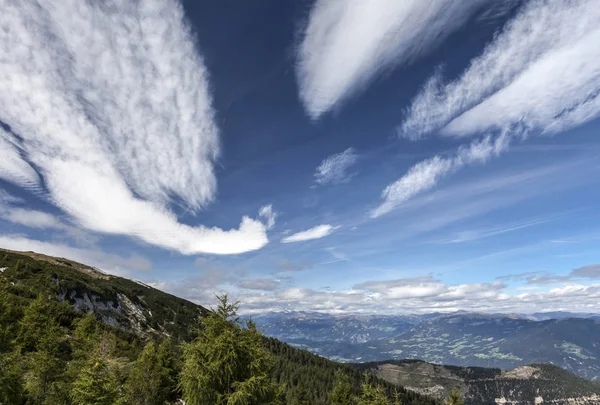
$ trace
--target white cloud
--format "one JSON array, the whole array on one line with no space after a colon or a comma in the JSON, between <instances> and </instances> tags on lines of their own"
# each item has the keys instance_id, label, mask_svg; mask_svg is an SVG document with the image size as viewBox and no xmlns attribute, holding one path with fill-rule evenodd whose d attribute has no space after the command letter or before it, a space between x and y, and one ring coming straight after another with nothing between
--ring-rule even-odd
<instances>
[{"instance_id":1,"label":"white cloud","mask_svg":"<svg viewBox=\"0 0 600 405\"><path fill-rule=\"evenodd\" d=\"M277 215L277 214L273 209L271 204L270 204L260 208L259 212L259 216L263 218L266 222L265 225L267 229L271 229L274 226Z\"/></svg>"},{"instance_id":2,"label":"white cloud","mask_svg":"<svg viewBox=\"0 0 600 405\"><path fill-rule=\"evenodd\" d=\"M597 312L597 301L600 297L600 285L571 284L544 291L525 292L516 288L510 288L501 282L458 284L447 284L431 278L423 277L415 279L385 280L370 283L369 287L358 285L352 289L335 291L323 291L298 287L281 289L268 293L245 293L237 296L242 301L241 310L247 313L263 313L269 311L310 311L332 313L367 313L388 314L411 313L450 312L460 310L497 313L528 313L557 310L580 312Z\"/></svg>"},{"instance_id":3,"label":"white cloud","mask_svg":"<svg viewBox=\"0 0 600 405\"><path fill-rule=\"evenodd\" d=\"M437 243L463 243L467 242L478 241L482 239L504 234L531 227L534 227L548 222L554 220L557 216L548 216L544 217L541 217L519 221L511 222L501 225L492 226L484 228L479 228L462 230L445 239L438 240Z\"/></svg>"},{"instance_id":4,"label":"white cloud","mask_svg":"<svg viewBox=\"0 0 600 405\"><path fill-rule=\"evenodd\" d=\"M54 215L40 211L20 208L9 205L16 202L23 202L9 199L5 200L0 199L0 219L9 222L30 228L39 229L49 229L60 232L67 236L73 241L80 245L92 245L97 241L97 237L79 228L70 225Z\"/></svg>"},{"instance_id":5,"label":"white cloud","mask_svg":"<svg viewBox=\"0 0 600 405\"><path fill-rule=\"evenodd\" d=\"M443 176L473 162L482 162L506 150L513 139L526 137L532 134L555 134L600 117L600 40L600 9L594 0L573 1L567 0L531 0L517 15L458 79L444 86L439 74L433 77L414 100L400 129L401 135L413 139L418 139L438 129L444 134L458 136L474 135L487 132L500 135L486 135L483 141L475 141L451 158L441 159L437 157L417 164L402 178L384 190L384 202L371 215L376 216L386 213L413 196L436 185Z\"/></svg>"},{"instance_id":6,"label":"white cloud","mask_svg":"<svg viewBox=\"0 0 600 405\"><path fill-rule=\"evenodd\" d=\"M267 243L266 227L259 221L244 216L238 229L226 230L181 224L167 206L173 198L196 210L212 201L217 187L212 164L219 154L218 132L214 122L207 73L189 28L185 22L183 7L174 0L148 0L140 3L60 1L42 0L38 2L4 2L0 19L0 107L2 118L23 141L18 142L5 132L2 137L2 152L9 151L10 161L3 160L0 176L23 186L31 186L35 180L19 153L39 169L52 201L83 227L98 232L129 235L150 243L187 254L202 253L233 254L258 249ZM8 143L18 144L19 152Z\"/></svg>"},{"instance_id":7,"label":"white cloud","mask_svg":"<svg viewBox=\"0 0 600 405\"><path fill-rule=\"evenodd\" d=\"M0 156L2 157L0 160L0 178L4 179L13 183L22 185L25 187L33 187L37 185L39 181L39 177L33 168L21 158L19 151L11 141L10 142L9 134L0 127Z\"/></svg>"},{"instance_id":8,"label":"white cloud","mask_svg":"<svg viewBox=\"0 0 600 405\"><path fill-rule=\"evenodd\" d=\"M297 72L300 88L300 96L310 116L317 118L366 85L384 69L409 62L440 44L447 36L457 29L476 11L490 0L455 1L451 0L431 0L426 2L419 0L375 0L367 2L360 0L318 0L311 11L306 29L298 50L298 61Z\"/></svg>"},{"instance_id":9,"label":"white cloud","mask_svg":"<svg viewBox=\"0 0 600 405\"><path fill-rule=\"evenodd\" d=\"M412 167L403 177L386 187L382 193L383 202L371 212L371 217L376 218L389 212L413 197L435 186L441 178L467 165L475 163L484 163L490 158L500 153L508 148L508 138L504 135L496 137L488 136L479 141L473 142L469 146L460 148L455 155L448 157L437 156L419 163Z\"/></svg>"},{"instance_id":10,"label":"white cloud","mask_svg":"<svg viewBox=\"0 0 600 405\"><path fill-rule=\"evenodd\" d=\"M330 183L335 184L344 183L350 179L351 175L347 173L348 169L356 163L358 159L358 157L353 148L349 148L343 152L332 155L323 160L316 170L314 175L318 184L326 184Z\"/></svg>"},{"instance_id":11,"label":"white cloud","mask_svg":"<svg viewBox=\"0 0 600 405\"><path fill-rule=\"evenodd\" d=\"M335 230L339 228L339 226L334 226L327 224L322 224L324 225L319 225L307 230L296 233L286 237L281 240L282 243L288 243L305 241L323 238L331 234Z\"/></svg>"},{"instance_id":12,"label":"white cloud","mask_svg":"<svg viewBox=\"0 0 600 405\"><path fill-rule=\"evenodd\" d=\"M415 139L441 128L444 133L454 135L468 135L492 129L504 130L516 126L545 133L556 133L591 120L600 115L600 51L597 45L600 41L600 11L595 0L572 1L568 0L531 0L504 29L459 78L444 86L440 75L434 76L414 100L400 129L402 135Z\"/></svg>"},{"instance_id":13,"label":"white cloud","mask_svg":"<svg viewBox=\"0 0 600 405\"><path fill-rule=\"evenodd\" d=\"M4 220L31 228L50 229L63 229L66 225L62 223L59 219L52 215L44 212L33 210L18 208L5 208L0 205L0 217Z\"/></svg>"},{"instance_id":14,"label":"white cloud","mask_svg":"<svg viewBox=\"0 0 600 405\"><path fill-rule=\"evenodd\" d=\"M0 189L0 205L22 203L23 201L22 199L15 196L5 191Z\"/></svg>"},{"instance_id":15,"label":"white cloud","mask_svg":"<svg viewBox=\"0 0 600 405\"><path fill-rule=\"evenodd\" d=\"M102 252L97 250L77 248L62 244L51 243L27 238L17 235L0 235L0 247L11 250L22 251L32 251L46 255L65 258L96 267L109 273L117 275L125 276L134 271L147 271L152 269L152 263L147 259L139 255L132 255L128 258Z\"/></svg>"}]
</instances>

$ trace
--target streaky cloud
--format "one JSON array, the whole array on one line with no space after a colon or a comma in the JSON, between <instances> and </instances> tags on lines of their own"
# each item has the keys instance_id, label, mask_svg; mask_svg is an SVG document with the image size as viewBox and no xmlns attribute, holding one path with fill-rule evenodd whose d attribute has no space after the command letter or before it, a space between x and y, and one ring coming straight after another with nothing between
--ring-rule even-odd
<instances>
[{"instance_id":1,"label":"streaky cloud","mask_svg":"<svg viewBox=\"0 0 600 405\"><path fill-rule=\"evenodd\" d=\"M572 1L568 0L532 0L524 6L495 39L486 47L481 55L472 60L467 70L459 78L445 85L440 73L433 76L408 108L406 117L399 129L400 135L412 139L419 139L439 129L445 134L458 136L469 135L492 129L503 129L517 125L530 130L537 130L546 133L555 133L583 123L597 117L600 112L600 60L598 53L600 11L595 0Z\"/></svg>"},{"instance_id":2,"label":"streaky cloud","mask_svg":"<svg viewBox=\"0 0 600 405\"><path fill-rule=\"evenodd\" d=\"M182 224L168 207L174 199L196 212L213 200L216 190L213 162L219 157L219 140L209 89L209 78L180 4L175 0L81 2L77 0L28 2L9 0L0 0L0 117L22 141L18 150L7 143L8 135L2 134L0 148L10 157L0 163L0 177L26 187L37 182L29 167L35 165L42 177L50 200L81 226L97 232L128 235L149 243L186 254L204 253L233 254L258 249L267 244L266 226L258 220L243 216L238 229L227 230Z\"/></svg>"},{"instance_id":3,"label":"streaky cloud","mask_svg":"<svg viewBox=\"0 0 600 405\"><path fill-rule=\"evenodd\" d=\"M348 173L349 168L358 162L358 156L353 148L348 148L343 152L332 155L323 160L316 170L314 176L317 183L322 185L327 184L337 184L349 181L352 175Z\"/></svg>"},{"instance_id":4,"label":"streaky cloud","mask_svg":"<svg viewBox=\"0 0 600 405\"><path fill-rule=\"evenodd\" d=\"M484 163L490 158L499 154L508 148L508 138L505 134L497 137L488 136L476 141L465 147L461 147L454 155L445 157L437 156L418 163L411 168L403 177L387 186L383 191L381 196L383 201L369 214L373 219L388 213L403 203L419 194L432 188L444 177L458 170L467 165L477 163Z\"/></svg>"},{"instance_id":5,"label":"streaky cloud","mask_svg":"<svg viewBox=\"0 0 600 405\"><path fill-rule=\"evenodd\" d=\"M334 231L340 227L327 224L323 224L314 227L291 235L286 237L281 240L282 243L288 243L299 242L317 239L320 239L329 235Z\"/></svg>"},{"instance_id":6,"label":"streaky cloud","mask_svg":"<svg viewBox=\"0 0 600 405\"><path fill-rule=\"evenodd\" d=\"M463 24L483 5L496 2L492 0L473 0L469 1L435 0L426 1L416 0L376 0L366 2L362 0L317 0L310 13L308 22L297 52L297 69L300 97L309 115L316 119L364 87L379 73L385 69L410 62L419 56L429 52Z\"/></svg>"},{"instance_id":7,"label":"streaky cloud","mask_svg":"<svg viewBox=\"0 0 600 405\"><path fill-rule=\"evenodd\" d=\"M274 225L276 221L276 218L278 214L273 209L272 205L270 204L260 208L259 212L259 216L265 221L265 225L267 229L271 229Z\"/></svg>"},{"instance_id":8,"label":"streaky cloud","mask_svg":"<svg viewBox=\"0 0 600 405\"><path fill-rule=\"evenodd\" d=\"M433 187L446 175L474 162L483 162L507 149L513 140L541 134L555 134L583 124L600 116L600 40L600 10L594 0L573 1L567 0L532 0L523 7L504 29L458 79L444 86L440 73L431 78L409 108L407 117L400 127L400 135L413 140L420 139L436 131L444 135L460 137L484 135L484 139L495 138L498 146L491 148L478 148L480 140L473 141L467 149L475 148L477 156L464 152L464 147L453 157L444 159L437 157L417 164L403 177L385 189L382 195L384 202L371 215L375 217L384 214L413 196Z\"/></svg>"},{"instance_id":9,"label":"streaky cloud","mask_svg":"<svg viewBox=\"0 0 600 405\"><path fill-rule=\"evenodd\" d=\"M16 184L31 188L36 187L39 182L39 177L35 170L25 161L21 157L19 149L11 142L13 139L4 129L0 128L0 178Z\"/></svg>"}]
</instances>

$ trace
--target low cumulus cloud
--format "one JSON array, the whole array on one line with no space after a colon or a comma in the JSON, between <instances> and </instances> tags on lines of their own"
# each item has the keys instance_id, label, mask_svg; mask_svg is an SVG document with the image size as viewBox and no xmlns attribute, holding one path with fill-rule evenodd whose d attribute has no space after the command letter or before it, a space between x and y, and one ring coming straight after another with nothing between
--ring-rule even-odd
<instances>
[{"instance_id":1,"label":"low cumulus cloud","mask_svg":"<svg viewBox=\"0 0 600 405\"><path fill-rule=\"evenodd\" d=\"M575 269L569 274L573 277L576 277L594 279L600 279L600 264L594 264Z\"/></svg>"},{"instance_id":2,"label":"low cumulus cloud","mask_svg":"<svg viewBox=\"0 0 600 405\"><path fill-rule=\"evenodd\" d=\"M431 278L408 279L366 282L348 290L326 291L297 287L280 289L273 292L256 294L248 293L238 295L242 302L242 311L249 313L263 313L267 311L301 310L332 313L373 313L382 314L448 312L460 310L483 312L523 313L553 310L588 311L596 309L600 293L600 284L590 285L572 284L559 287L543 292L512 292L503 282L460 284L447 284Z\"/></svg>"},{"instance_id":3,"label":"low cumulus cloud","mask_svg":"<svg viewBox=\"0 0 600 405\"><path fill-rule=\"evenodd\" d=\"M432 276L423 276L395 279L368 280L344 289L313 289L295 285L289 277L237 278L225 269L215 267L192 278L176 281L149 283L156 287L206 306L214 304L214 292L231 291L232 298L241 300L241 310L245 313L263 313L271 311L311 311L333 313L369 313L386 314L466 311L489 312L522 313L557 310L589 312L597 309L597 303L600 298L600 284L584 284L574 279L550 289L546 286L535 287L526 283L520 289L505 284L510 280L526 282L526 278L542 274L533 272L510 275L489 283L467 283L457 284L444 282Z\"/></svg>"},{"instance_id":4,"label":"low cumulus cloud","mask_svg":"<svg viewBox=\"0 0 600 405\"><path fill-rule=\"evenodd\" d=\"M309 115L316 119L350 96L364 87L379 73L388 68L410 62L433 49L485 4L495 4L493 0L473 0L469 1L435 0L424 2L420 0L377 0L366 3L362 0L318 0L314 5L297 51L297 73L301 98Z\"/></svg>"},{"instance_id":5,"label":"low cumulus cloud","mask_svg":"<svg viewBox=\"0 0 600 405\"><path fill-rule=\"evenodd\" d=\"M319 225L309 229L284 237L281 241L283 243L292 243L324 238L340 227L327 224L323 225Z\"/></svg>"},{"instance_id":6,"label":"low cumulus cloud","mask_svg":"<svg viewBox=\"0 0 600 405\"><path fill-rule=\"evenodd\" d=\"M7 0L3 2L0 24L0 120L4 123L0 130L0 177L25 188L44 188L50 201L65 212L80 226L97 232L126 235L185 254L205 253L232 254L259 249L268 242L266 230L273 225L274 216L264 215L266 223L247 217L242 218L238 228L229 230L182 224L168 207L174 199L196 212L214 200L216 185L213 165L219 154L219 134L215 124L207 72L180 4L175 0L149 0L141 2L81 2L76 0L27 2Z\"/></svg>"},{"instance_id":7,"label":"low cumulus cloud","mask_svg":"<svg viewBox=\"0 0 600 405\"><path fill-rule=\"evenodd\" d=\"M349 148L343 152L332 155L323 160L314 173L316 183L323 185L328 184L338 184L348 182L353 175L347 172L357 162L358 157L353 148Z\"/></svg>"},{"instance_id":8,"label":"low cumulus cloud","mask_svg":"<svg viewBox=\"0 0 600 405\"><path fill-rule=\"evenodd\" d=\"M584 280L600 280L600 264L593 264L574 269L566 275L551 274L546 272L540 272L526 273L504 276L507 279L520 280L524 280L529 284L537 285L538 284L542 285L555 284L564 284L580 282Z\"/></svg>"},{"instance_id":9,"label":"low cumulus cloud","mask_svg":"<svg viewBox=\"0 0 600 405\"><path fill-rule=\"evenodd\" d=\"M371 213L375 217L385 214L412 197L435 186L442 178L468 165L485 162L507 150L513 141L521 140L533 135L556 134L590 121L600 116L600 49L597 45L600 41L600 11L595 0L572 1L568 0L532 0L525 5L484 50L481 55L472 60L466 71L455 80L445 84L439 72L431 78L408 108L406 118L399 128L400 136L415 140L437 133L449 136L460 137L486 135L461 148L452 156L437 156L417 164L404 176L387 187L382 194L383 203Z\"/></svg>"}]
</instances>

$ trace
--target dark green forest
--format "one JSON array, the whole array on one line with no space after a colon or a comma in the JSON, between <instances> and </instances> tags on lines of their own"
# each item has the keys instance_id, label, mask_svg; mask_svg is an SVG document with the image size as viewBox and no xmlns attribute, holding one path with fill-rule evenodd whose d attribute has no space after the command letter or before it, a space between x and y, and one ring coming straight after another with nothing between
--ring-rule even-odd
<instances>
[{"instance_id":1,"label":"dark green forest","mask_svg":"<svg viewBox=\"0 0 600 405\"><path fill-rule=\"evenodd\" d=\"M127 404L177 404L182 398L187 405L210 404L274 404L354 404L358 405L435 404L434 400L362 373L353 367L336 363L262 335L251 320L243 320L237 315L238 304L221 295L218 307L210 311L194 304L131 280L110 276L76 262L28 253L0 251L0 405L36 404L78 404L82 405Z\"/></svg>"}]
</instances>

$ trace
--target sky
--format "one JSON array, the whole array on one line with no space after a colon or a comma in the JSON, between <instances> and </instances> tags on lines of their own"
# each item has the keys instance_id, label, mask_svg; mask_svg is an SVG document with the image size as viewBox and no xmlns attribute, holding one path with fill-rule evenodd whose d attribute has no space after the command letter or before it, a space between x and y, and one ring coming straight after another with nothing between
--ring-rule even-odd
<instances>
[{"instance_id":1,"label":"sky","mask_svg":"<svg viewBox=\"0 0 600 405\"><path fill-rule=\"evenodd\" d=\"M523 312L552 311L600 312L600 119L600 11L595 0L429 0L330 0L188 1L166 0L104 1L0 0L0 217L0 247L62 256L97 267L108 273L134 279L206 306L214 302L214 292L228 292L240 300L243 312L300 311L394 314L445 311Z\"/></svg>"}]
</instances>

